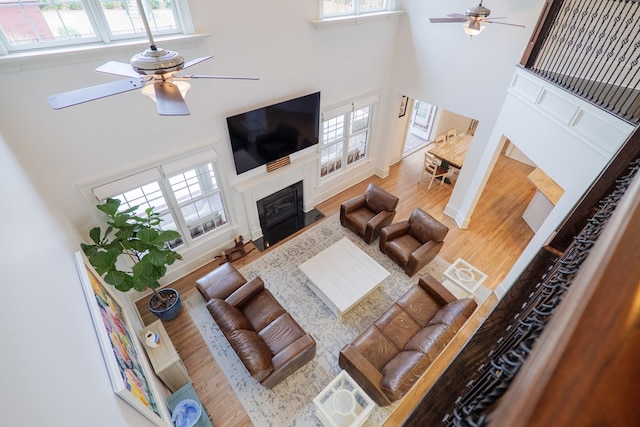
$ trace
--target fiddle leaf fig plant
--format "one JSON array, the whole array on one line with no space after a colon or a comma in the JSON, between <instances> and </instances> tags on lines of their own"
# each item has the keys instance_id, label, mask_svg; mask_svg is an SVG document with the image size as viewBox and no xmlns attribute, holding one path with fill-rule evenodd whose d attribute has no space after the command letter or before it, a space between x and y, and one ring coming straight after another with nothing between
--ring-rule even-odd
<instances>
[{"instance_id":1,"label":"fiddle leaf fig plant","mask_svg":"<svg viewBox=\"0 0 640 427\"><path fill-rule=\"evenodd\" d=\"M155 290L160 287L159 280L166 274L167 266L183 258L180 254L170 249L167 243L181 237L175 230L161 230L160 225L162 218L152 207L145 210L143 215L137 215L138 205L119 212L121 201L116 199L108 199L96 207L108 216L107 225L104 231L99 227L92 228L89 233L92 244L81 244L81 248L96 271L107 283L124 292L134 289L141 292L150 288L160 301L165 301L164 297Z\"/></svg>"}]
</instances>

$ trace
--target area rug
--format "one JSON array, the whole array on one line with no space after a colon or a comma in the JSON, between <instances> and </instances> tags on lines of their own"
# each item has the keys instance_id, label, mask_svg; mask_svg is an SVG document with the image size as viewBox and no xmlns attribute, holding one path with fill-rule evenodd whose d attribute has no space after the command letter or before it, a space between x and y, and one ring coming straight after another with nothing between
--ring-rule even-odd
<instances>
[{"instance_id":1,"label":"area rug","mask_svg":"<svg viewBox=\"0 0 640 427\"><path fill-rule=\"evenodd\" d=\"M265 388L252 378L213 320L204 305L204 298L198 293L183 301L191 317L255 426L322 426L315 414L312 401L341 370L338 364L339 351L384 312L417 281L420 276L428 273L439 279L449 263L438 257L412 277L408 277L401 268L379 250L377 242L368 245L352 232L340 225L338 215L325 219L298 236L262 256L239 270L248 280L259 275L267 287L301 326L313 336L317 343L316 357L271 390ZM391 273L382 283L379 289L373 292L338 320L335 314L308 288L306 276L297 268L302 263L344 237L349 239ZM376 406L366 426L381 426L399 402L395 404L381 408Z\"/></svg>"}]
</instances>

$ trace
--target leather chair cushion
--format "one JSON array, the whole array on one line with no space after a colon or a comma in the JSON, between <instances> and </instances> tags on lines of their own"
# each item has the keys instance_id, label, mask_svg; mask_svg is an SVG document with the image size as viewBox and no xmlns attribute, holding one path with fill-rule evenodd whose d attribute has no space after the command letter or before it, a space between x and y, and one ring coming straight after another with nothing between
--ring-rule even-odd
<instances>
[{"instance_id":1,"label":"leather chair cushion","mask_svg":"<svg viewBox=\"0 0 640 427\"><path fill-rule=\"evenodd\" d=\"M241 307L253 298L253 297L264 289L264 283L260 277L256 277L249 281L244 284L225 299L226 302L233 305L237 307Z\"/></svg>"},{"instance_id":2,"label":"leather chair cushion","mask_svg":"<svg viewBox=\"0 0 640 427\"><path fill-rule=\"evenodd\" d=\"M206 305L208 310L224 334L226 336L227 336L236 329L241 329L254 330L250 322L244 314L236 307L220 299L211 299Z\"/></svg>"},{"instance_id":3,"label":"leather chair cushion","mask_svg":"<svg viewBox=\"0 0 640 427\"><path fill-rule=\"evenodd\" d=\"M426 326L442 306L420 286L414 286L399 299L395 303L400 306L422 327Z\"/></svg>"},{"instance_id":4,"label":"leather chair cushion","mask_svg":"<svg viewBox=\"0 0 640 427\"><path fill-rule=\"evenodd\" d=\"M345 219L348 223L350 229L360 235L364 235L366 231L367 222L368 223L376 214L365 207L350 212L345 215Z\"/></svg>"},{"instance_id":5,"label":"leather chair cushion","mask_svg":"<svg viewBox=\"0 0 640 427\"><path fill-rule=\"evenodd\" d=\"M256 331L240 329L234 331L229 335L228 339L237 354L252 376L260 381L267 377L273 370L272 359L272 354L269 348Z\"/></svg>"},{"instance_id":6,"label":"leather chair cushion","mask_svg":"<svg viewBox=\"0 0 640 427\"><path fill-rule=\"evenodd\" d=\"M382 316L375 321L374 325L393 343L396 348L401 349L411 340L414 335L420 331L421 327L415 320L398 305L394 304L391 308L386 311Z\"/></svg>"},{"instance_id":7,"label":"leather chair cushion","mask_svg":"<svg viewBox=\"0 0 640 427\"><path fill-rule=\"evenodd\" d=\"M395 356L382 370L383 378L380 385L392 401L398 400L406 394L409 390L418 380L431 362L430 358L419 351L402 351Z\"/></svg>"},{"instance_id":8,"label":"leather chair cushion","mask_svg":"<svg viewBox=\"0 0 640 427\"><path fill-rule=\"evenodd\" d=\"M441 339L442 337L447 335L446 333L448 329L446 325L440 324L430 325L424 328L413 337L409 343L405 346L404 350L414 351L418 351L428 355L436 355L441 351L444 346L445 340Z\"/></svg>"},{"instance_id":9,"label":"leather chair cushion","mask_svg":"<svg viewBox=\"0 0 640 427\"><path fill-rule=\"evenodd\" d=\"M451 325L456 321L460 319L466 320L470 316L477 305L473 299L466 298L454 301L443 306L434 316L429 323L431 325L438 324Z\"/></svg>"},{"instance_id":10,"label":"leather chair cushion","mask_svg":"<svg viewBox=\"0 0 640 427\"><path fill-rule=\"evenodd\" d=\"M385 253L397 262L403 266L406 266L409 260L411 253L420 247L422 243L409 234L404 234L394 239L386 242L385 249Z\"/></svg>"},{"instance_id":11,"label":"leather chair cushion","mask_svg":"<svg viewBox=\"0 0 640 427\"><path fill-rule=\"evenodd\" d=\"M252 324L254 330L260 332L266 326L285 312L285 311L267 288L258 293L242 307L242 311Z\"/></svg>"},{"instance_id":12,"label":"leather chair cushion","mask_svg":"<svg viewBox=\"0 0 640 427\"><path fill-rule=\"evenodd\" d=\"M277 354L299 338L307 334L294 320L289 313L284 313L260 331L259 334L273 354Z\"/></svg>"},{"instance_id":13,"label":"leather chair cushion","mask_svg":"<svg viewBox=\"0 0 640 427\"><path fill-rule=\"evenodd\" d=\"M352 342L353 347L354 345L366 360L380 372L388 362L397 354L400 349L395 346L383 333L374 326L368 328Z\"/></svg>"},{"instance_id":14,"label":"leather chair cushion","mask_svg":"<svg viewBox=\"0 0 640 427\"><path fill-rule=\"evenodd\" d=\"M233 265L229 263L225 263L196 281L196 287L203 295L207 301L213 298L225 299L246 282L246 279L237 271Z\"/></svg>"}]
</instances>

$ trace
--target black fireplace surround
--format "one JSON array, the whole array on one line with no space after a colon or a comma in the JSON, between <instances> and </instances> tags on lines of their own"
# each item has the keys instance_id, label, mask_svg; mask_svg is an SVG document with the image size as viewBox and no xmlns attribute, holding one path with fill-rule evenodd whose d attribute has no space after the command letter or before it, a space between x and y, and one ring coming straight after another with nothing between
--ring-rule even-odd
<instances>
[{"instance_id":1,"label":"black fireplace surround","mask_svg":"<svg viewBox=\"0 0 640 427\"><path fill-rule=\"evenodd\" d=\"M303 187L303 182L299 181L257 201L257 207L260 225L264 236L253 243L259 248L263 250L293 234L321 218L325 216L314 208L306 214L304 210Z\"/></svg>"}]
</instances>

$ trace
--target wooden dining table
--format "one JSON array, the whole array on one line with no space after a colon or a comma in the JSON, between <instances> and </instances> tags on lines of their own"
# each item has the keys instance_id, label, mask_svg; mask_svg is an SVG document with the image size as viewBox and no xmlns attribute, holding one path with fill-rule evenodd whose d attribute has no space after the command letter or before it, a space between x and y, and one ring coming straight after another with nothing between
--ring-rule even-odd
<instances>
[{"instance_id":1,"label":"wooden dining table","mask_svg":"<svg viewBox=\"0 0 640 427\"><path fill-rule=\"evenodd\" d=\"M429 149L428 152L440 159L445 161L454 167L460 169L462 166L468 149L473 136L468 134L461 134L448 139L448 140L438 144L433 148Z\"/></svg>"}]
</instances>

